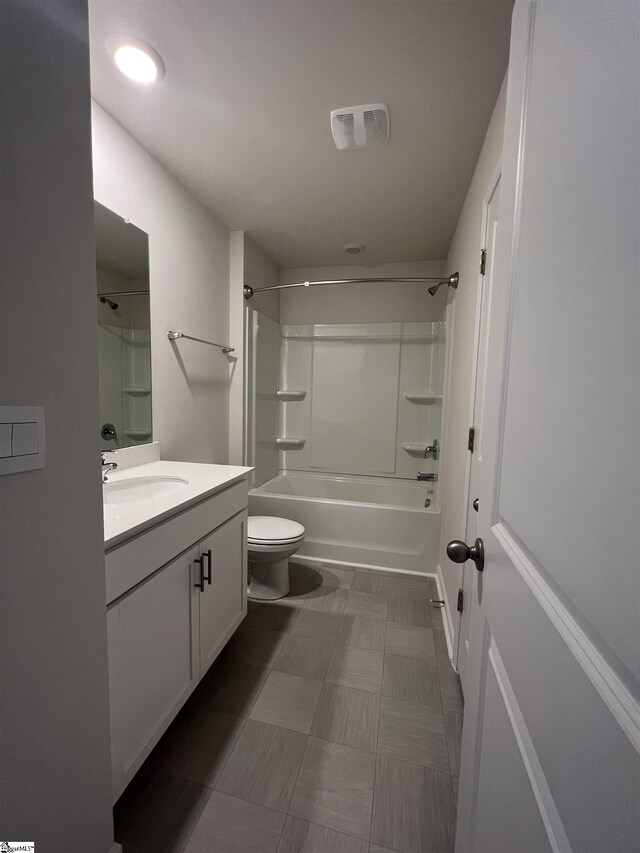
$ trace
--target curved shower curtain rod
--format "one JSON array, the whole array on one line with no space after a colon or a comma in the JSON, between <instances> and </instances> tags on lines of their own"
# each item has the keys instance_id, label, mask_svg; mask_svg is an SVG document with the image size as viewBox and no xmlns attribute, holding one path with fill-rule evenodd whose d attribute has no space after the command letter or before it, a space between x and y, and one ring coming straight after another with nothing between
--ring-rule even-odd
<instances>
[{"instance_id":1,"label":"curved shower curtain rod","mask_svg":"<svg viewBox=\"0 0 640 853\"><path fill-rule=\"evenodd\" d=\"M393 277L379 278L375 277L334 280L317 280L288 284L284 284L255 288L245 284L243 288L244 297L248 300L256 293L291 288L320 286L327 285L338 285L368 283L419 283L434 282L438 283L428 289L432 296L442 284L457 289L460 275L456 272L446 278L438 277Z\"/></svg>"}]
</instances>

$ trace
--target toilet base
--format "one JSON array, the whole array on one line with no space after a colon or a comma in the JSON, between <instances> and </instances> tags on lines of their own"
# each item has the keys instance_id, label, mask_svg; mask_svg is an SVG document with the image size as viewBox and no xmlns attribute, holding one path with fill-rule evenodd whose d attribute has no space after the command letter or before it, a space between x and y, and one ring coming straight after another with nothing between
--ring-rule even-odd
<instances>
[{"instance_id":1,"label":"toilet base","mask_svg":"<svg viewBox=\"0 0 640 853\"><path fill-rule=\"evenodd\" d=\"M266 562L255 562L250 560L248 568L249 574L248 597L255 600L275 600L285 597L290 591L288 563L288 557L278 560Z\"/></svg>"}]
</instances>

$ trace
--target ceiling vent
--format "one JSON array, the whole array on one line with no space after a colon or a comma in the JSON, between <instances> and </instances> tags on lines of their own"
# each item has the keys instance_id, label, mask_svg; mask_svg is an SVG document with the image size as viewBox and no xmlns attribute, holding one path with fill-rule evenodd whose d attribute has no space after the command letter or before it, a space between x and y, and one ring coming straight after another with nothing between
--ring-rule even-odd
<instances>
[{"instance_id":1,"label":"ceiling vent","mask_svg":"<svg viewBox=\"0 0 640 853\"><path fill-rule=\"evenodd\" d=\"M389 116L388 107L384 104L370 104L334 110L331 113L331 128L334 141L339 150L357 149L383 145L388 142L389 130Z\"/></svg>"}]
</instances>

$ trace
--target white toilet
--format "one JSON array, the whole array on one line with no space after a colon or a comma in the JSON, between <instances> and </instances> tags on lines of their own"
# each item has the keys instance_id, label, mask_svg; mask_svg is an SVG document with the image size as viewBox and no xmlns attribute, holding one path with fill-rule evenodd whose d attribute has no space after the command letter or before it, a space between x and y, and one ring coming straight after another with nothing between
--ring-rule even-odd
<instances>
[{"instance_id":1,"label":"white toilet","mask_svg":"<svg viewBox=\"0 0 640 853\"><path fill-rule=\"evenodd\" d=\"M304 539L305 529L301 524L288 519L266 516L250 516L248 520L248 547L249 581L248 595L250 599L272 600L286 596L289 592L288 558L296 553Z\"/></svg>"}]
</instances>

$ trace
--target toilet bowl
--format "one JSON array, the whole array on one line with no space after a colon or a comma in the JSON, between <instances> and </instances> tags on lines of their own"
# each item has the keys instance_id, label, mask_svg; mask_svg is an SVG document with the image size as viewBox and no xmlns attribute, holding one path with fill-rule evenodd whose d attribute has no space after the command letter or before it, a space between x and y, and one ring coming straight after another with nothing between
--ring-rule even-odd
<instances>
[{"instance_id":1,"label":"toilet bowl","mask_svg":"<svg viewBox=\"0 0 640 853\"><path fill-rule=\"evenodd\" d=\"M248 548L249 580L248 597L252 599L265 600L272 600L284 597L289 593L289 581L288 560L299 548L305 536L305 528L300 524L292 520L267 516L250 516L248 520Z\"/></svg>"}]
</instances>

